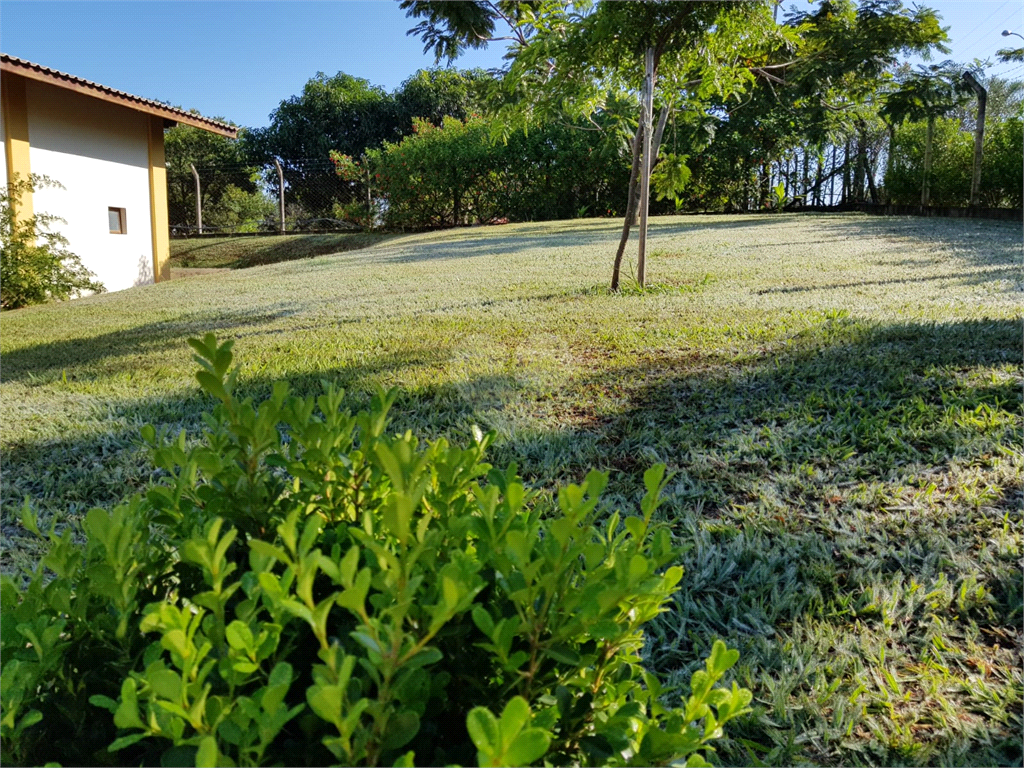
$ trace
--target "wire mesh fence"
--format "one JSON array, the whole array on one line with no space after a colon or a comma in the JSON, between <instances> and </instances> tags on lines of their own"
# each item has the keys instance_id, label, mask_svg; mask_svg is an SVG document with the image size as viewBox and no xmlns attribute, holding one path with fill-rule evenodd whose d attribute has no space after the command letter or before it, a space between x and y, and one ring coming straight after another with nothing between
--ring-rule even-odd
<instances>
[{"instance_id":1,"label":"wire mesh fence","mask_svg":"<svg viewBox=\"0 0 1024 768\"><path fill-rule=\"evenodd\" d=\"M330 160L310 159L282 159L279 163L260 166L227 165L191 167L168 171L168 204L170 231L172 237L220 234L227 235L292 232L340 232L362 229L360 222L366 215L365 186L340 178Z\"/></svg>"}]
</instances>

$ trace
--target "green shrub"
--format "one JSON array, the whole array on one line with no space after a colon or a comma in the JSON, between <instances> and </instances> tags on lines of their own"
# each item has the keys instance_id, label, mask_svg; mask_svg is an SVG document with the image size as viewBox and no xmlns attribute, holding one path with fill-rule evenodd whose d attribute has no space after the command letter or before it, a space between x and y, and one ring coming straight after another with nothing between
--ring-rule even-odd
<instances>
[{"instance_id":1,"label":"green shrub","mask_svg":"<svg viewBox=\"0 0 1024 768\"><path fill-rule=\"evenodd\" d=\"M260 190L250 191L229 183L223 191L216 206L212 206L204 212L205 221L208 226L230 229L237 232L257 232L266 227L266 222L273 222L277 214L277 205Z\"/></svg>"},{"instance_id":2,"label":"green shrub","mask_svg":"<svg viewBox=\"0 0 1024 768\"><path fill-rule=\"evenodd\" d=\"M661 765L677 760L698 766L727 721L748 710L749 691L715 686L739 655L717 641L705 668L695 672L681 708L667 703L675 696L641 666L642 626L664 609L682 575L668 528L651 523L664 482L664 465L648 470L640 513L594 522L606 475L592 471L581 484L561 488L554 500L524 487L513 466L501 472L482 461L493 435L476 433L468 448L387 433L387 415L397 393L377 393L368 410L353 414L341 408L342 392L327 384L319 398L295 398L281 382L261 404L234 397L231 341L218 346L212 334L195 341L201 387L219 401L198 444L142 430L164 479L142 497L86 515L79 532L48 533L49 549L32 574L0 581L3 761L16 763L214 765L300 764L472 765ZM40 533L26 504L23 522Z\"/></svg>"},{"instance_id":3,"label":"green shrub","mask_svg":"<svg viewBox=\"0 0 1024 768\"><path fill-rule=\"evenodd\" d=\"M1001 121L990 121L986 126L980 192L982 205L994 207L1019 207L1021 203L1022 177L1021 169L1024 158L1020 117L1011 117ZM969 204L973 166L974 134L961 129L959 121L952 118L939 118L935 124L930 191L931 204L939 206L965 206ZM914 205L920 203L923 174L926 122L904 124L897 129L892 165L885 179L885 191L893 203Z\"/></svg>"},{"instance_id":4,"label":"green shrub","mask_svg":"<svg viewBox=\"0 0 1024 768\"><path fill-rule=\"evenodd\" d=\"M625 203L630 165L608 132L592 130L593 126L541 125L527 133L515 132L504 143L493 140L495 125L488 119L472 116L463 121L447 116L439 126L420 119L413 120L413 133L397 143L385 143L382 149L369 151L360 164L337 152L331 154L339 177L352 182L370 169L372 188L384 225L390 228L429 228L488 223L496 220L527 221L580 217L589 211L606 212Z\"/></svg>"},{"instance_id":5,"label":"green shrub","mask_svg":"<svg viewBox=\"0 0 1024 768\"><path fill-rule=\"evenodd\" d=\"M7 187L0 188L0 308L7 310L54 300L63 300L79 295L83 291L102 292L104 288L82 264L79 256L67 250L68 240L50 228L56 223L64 223L63 219L51 214L40 213L27 217L17 215L17 208L23 198L40 188L49 187L64 188L58 182L45 176L33 174L22 180L16 174Z\"/></svg>"}]
</instances>

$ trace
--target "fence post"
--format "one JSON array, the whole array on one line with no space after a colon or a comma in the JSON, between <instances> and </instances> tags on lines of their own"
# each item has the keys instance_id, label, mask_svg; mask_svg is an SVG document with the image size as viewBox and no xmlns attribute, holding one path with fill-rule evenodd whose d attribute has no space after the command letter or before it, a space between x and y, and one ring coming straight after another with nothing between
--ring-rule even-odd
<instances>
[{"instance_id":1,"label":"fence post","mask_svg":"<svg viewBox=\"0 0 1024 768\"><path fill-rule=\"evenodd\" d=\"M199 234L203 233L201 195L200 179L194 164L189 163L195 182L196 222Z\"/></svg>"},{"instance_id":2,"label":"fence post","mask_svg":"<svg viewBox=\"0 0 1024 768\"><path fill-rule=\"evenodd\" d=\"M279 181L279 230L280 234L284 234L286 230L285 223L285 192L283 171L279 161L275 156L274 161Z\"/></svg>"},{"instance_id":3,"label":"fence post","mask_svg":"<svg viewBox=\"0 0 1024 768\"><path fill-rule=\"evenodd\" d=\"M367 203L368 207L367 218L367 230L373 229L373 214L371 190L371 175L368 162L365 162L367 175Z\"/></svg>"}]
</instances>

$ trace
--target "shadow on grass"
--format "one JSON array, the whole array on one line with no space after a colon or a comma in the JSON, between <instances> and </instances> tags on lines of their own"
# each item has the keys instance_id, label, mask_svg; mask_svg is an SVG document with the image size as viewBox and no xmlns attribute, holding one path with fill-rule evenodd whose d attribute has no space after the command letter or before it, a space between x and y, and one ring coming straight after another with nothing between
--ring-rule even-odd
<instances>
[{"instance_id":1,"label":"shadow on grass","mask_svg":"<svg viewBox=\"0 0 1024 768\"><path fill-rule=\"evenodd\" d=\"M967 271L963 271L953 274L946 274L914 278L897 278L882 280L867 280L843 283L837 283L770 288L757 291L758 295L799 293L819 291L827 291L872 286L895 285L936 282L955 282L967 285L978 285L998 280L1019 282L1021 276L1019 268L1008 267L995 269ZM1007 290L1015 290L1012 286Z\"/></svg>"},{"instance_id":2,"label":"shadow on grass","mask_svg":"<svg viewBox=\"0 0 1024 768\"><path fill-rule=\"evenodd\" d=\"M301 309L302 304L282 303L259 313L226 311L222 310L190 313L169 320L154 322L88 337L65 339L15 349L4 353L0 382L18 381L31 378L45 379L61 372L112 358L135 357L159 350L185 347L188 338L228 329L257 327L294 314Z\"/></svg>"},{"instance_id":3,"label":"shadow on grass","mask_svg":"<svg viewBox=\"0 0 1024 768\"><path fill-rule=\"evenodd\" d=\"M515 460L526 477L542 487L580 478L591 465L612 471L609 500L634 510L645 468L663 460L676 472L659 515L690 548L681 560L687 572L673 608L652 624L647 654L650 664L673 681L685 681L718 636L726 638L743 653L735 677L755 691L755 712L733 727L719 755L726 764L749 764L751 751L768 764L1020 764L1022 732L1019 631L1022 596L1020 565L1021 499L1020 460L1012 455L1020 437L1022 328L1014 319L866 325L835 320L794 337L783 351L743 366L720 365L699 371L670 359L592 373L571 384L561 421L582 426L528 429L501 426L504 414L537 394L511 377L490 377L403 390L391 428L463 440L471 423L501 427L504 437L491 456L498 467ZM210 400L198 395L125 404L114 410L118 429L92 438L57 443L16 445L5 452L5 509L27 492L49 506L109 504L152 481L136 437L138 426L149 421L195 432ZM442 360L437 350L403 356L383 355L356 366L292 378L295 392L316 392L320 378L334 379L349 389L352 408L366 403L366 390L385 373ZM614 386L626 392L626 406L613 409L593 394ZM245 394L267 394L270 380L244 381ZM881 671L892 671L904 693L888 690ZM940 712L963 713L940 721Z\"/></svg>"},{"instance_id":4,"label":"shadow on grass","mask_svg":"<svg viewBox=\"0 0 1024 768\"><path fill-rule=\"evenodd\" d=\"M173 249L172 265L176 267L221 267L238 269L358 250L395 239L395 235L368 233L355 233L339 235L328 234L292 235L253 238L243 237L194 242L185 241Z\"/></svg>"},{"instance_id":5,"label":"shadow on grass","mask_svg":"<svg viewBox=\"0 0 1024 768\"><path fill-rule=\"evenodd\" d=\"M1022 738L1019 626L1022 618L1021 529L1021 461L1012 457L1021 435L1021 325L1012 319L938 324L861 325L837 322L795 338L792 350L749 367L696 376L685 370L637 368L598 374L598 386L640 380L625 410L592 414L597 427L526 436L500 449L538 479L556 466L563 480L578 479L591 463L613 472L612 491L631 509L641 492L641 473L656 459L677 471L660 515L691 548L681 560L686 572L674 609L658 618L650 634L648 661L662 673L683 683L719 636L742 650L737 678L756 692L756 712L729 733L754 742L769 764L1020 764ZM748 748L735 740L719 750L724 764L750 764ZM904 685L899 694L889 689L881 670L891 670ZM975 713L952 721L935 716L946 707Z\"/></svg>"}]
</instances>

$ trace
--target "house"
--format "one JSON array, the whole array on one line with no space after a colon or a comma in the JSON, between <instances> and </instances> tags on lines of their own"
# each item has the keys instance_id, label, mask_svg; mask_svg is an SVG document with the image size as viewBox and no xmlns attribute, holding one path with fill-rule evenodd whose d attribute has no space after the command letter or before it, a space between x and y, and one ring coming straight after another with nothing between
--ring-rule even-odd
<instances>
[{"instance_id":1,"label":"house","mask_svg":"<svg viewBox=\"0 0 1024 768\"><path fill-rule=\"evenodd\" d=\"M4 143L2 183L33 174L45 175L61 183L65 189L45 188L23 198L15 210L20 218L40 212L59 216L67 222L54 227L70 241L68 247L110 292L169 278L169 238L163 129L181 123L233 138L238 134L232 126L0 53L0 138Z\"/></svg>"}]
</instances>

